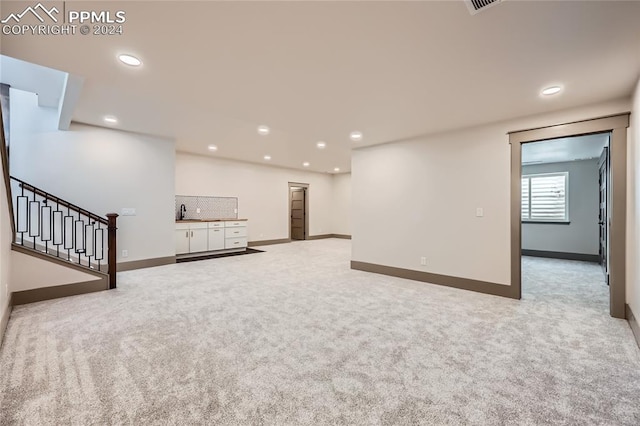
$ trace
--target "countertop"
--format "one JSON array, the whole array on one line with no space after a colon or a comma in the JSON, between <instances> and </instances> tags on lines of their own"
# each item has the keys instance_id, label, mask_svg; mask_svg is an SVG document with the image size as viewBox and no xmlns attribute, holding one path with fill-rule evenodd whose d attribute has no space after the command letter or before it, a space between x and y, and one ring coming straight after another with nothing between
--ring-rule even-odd
<instances>
[{"instance_id":1,"label":"countertop","mask_svg":"<svg viewBox=\"0 0 640 426\"><path fill-rule=\"evenodd\" d=\"M248 219L239 218L241 219L231 218L229 218L231 219L191 219L177 220L174 222L179 223L191 223L208 222L212 222L231 221L247 221Z\"/></svg>"}]
</instances>

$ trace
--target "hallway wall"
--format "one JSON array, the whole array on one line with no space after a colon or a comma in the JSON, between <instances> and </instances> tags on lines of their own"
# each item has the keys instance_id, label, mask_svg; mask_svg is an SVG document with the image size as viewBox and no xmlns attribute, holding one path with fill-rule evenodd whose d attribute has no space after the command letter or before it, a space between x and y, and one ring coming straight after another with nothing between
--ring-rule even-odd
<instances>
[{"instance_id":1,"label":"hallway wall","mask_svg":"<svg viewBox=\"0 0 640 426\"><path fill-rule=\"evenodd\" d=\"M508 132L599 117L629 111L629 99L609 102L433 135L427 135L400 142L362 148L353 150L352 168L353 217L359 218L353 224L353 251L352 260L362 262L510 286L511 279L510 214L510 150ZM481 217L476 216L476 208L484 209ZM426 265L420 265L420 257L426 257Z\"/></svg>"}]
</instances>

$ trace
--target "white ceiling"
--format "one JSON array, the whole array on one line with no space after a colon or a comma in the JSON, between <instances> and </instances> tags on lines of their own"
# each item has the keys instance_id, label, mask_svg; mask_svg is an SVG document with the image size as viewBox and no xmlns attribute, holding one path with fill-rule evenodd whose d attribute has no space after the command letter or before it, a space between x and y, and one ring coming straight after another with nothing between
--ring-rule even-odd
<instances>
[{"instance_id":1,"label":"white ceiling","mask_svg":"<svg viewBox=\"0 0 640 426\"><path fill-rule=\"evenodd\" d=\"M315 2L68 2L67 9L127 11L123 36L1 36L0 53L85 77L85 82L73 120L103 126L103 115L116 115L121 129L175 138L178 150L262 163L264 154L270 154L274 165L301 168L303 160L311 162L310 170L325 172L337 167L349 171L351 147L395 141L420 135L630 96L640 70L640 2L591 1L541 2L508 0L472 17L463 1L383 2L319 1ZM115 59L118 53L135 53L144 63L140 69L126 68ZM542 99L539 90L556 82L565 85L565 91L556 97ZM15 4L2 0L2 16L24 9L25 3ZM365 139L357 144L348 140L349 131L362 130ZM256 127L262 123L271 127L272 133L265 137L257 135ZM314 148L319 139L329 144L323 152ZM206 150L210 143L220 148L214 155Z\"/></svg>"},{"instance_id":2,"label":"white ceiling","mask_svg":"<svg viewBox=\"0 0 640 426\"><path fill-rule=\"evenodd\" d=\"M38 105L44 107L58 108L64 89L66 73L60 71L26 62L2 55L0 55L0 82L7 84L12 88L32 92L38 94Z\"/></svg>"},{"instance_id":3,"label":"white ceiling","mask_svg":"<svg viewBox=\"0 0 640 426\"><path fill-rule=\"evenodd\" d=\"M0 82L8 85L13 89L35 93L38 105L42 107L57 109L58 118L58 129L63 130L68 130L71 122L73 113L83 85L83 79L68 73L10 57L0 54Z\"/></svg>"},{"instance_id":4,"label":"white ceiling","mask_svg":"<svg viewBox=\"0 0 640 426\"><path fill-rule=\"evenodd\" d=\"M604 147L608 145L609 137L608 133L597 134L565 138L559 138L555 139L523 144L522 151L522 165L532 164L551 163L599 158L602 153Z\"/></svg>"}]
</instances>

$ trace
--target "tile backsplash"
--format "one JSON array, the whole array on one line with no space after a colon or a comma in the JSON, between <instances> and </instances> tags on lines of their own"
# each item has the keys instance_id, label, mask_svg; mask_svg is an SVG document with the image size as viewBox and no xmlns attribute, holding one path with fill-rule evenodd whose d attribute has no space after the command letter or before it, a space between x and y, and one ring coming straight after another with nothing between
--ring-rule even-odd
<instances>
[{"instance_id":1,"label":"tile backsplash","mask_svg":"<svg viewBox=\"0 0 640 426\"><path fill-rule=\"evenodd\" d=\"M184 219L238 219L238 198L234 197L193 196L188 196L176 195L175 200L175 217L177 220L180 216L180 207L183 203L186 208Z\"/></svg>"}]
</instances>

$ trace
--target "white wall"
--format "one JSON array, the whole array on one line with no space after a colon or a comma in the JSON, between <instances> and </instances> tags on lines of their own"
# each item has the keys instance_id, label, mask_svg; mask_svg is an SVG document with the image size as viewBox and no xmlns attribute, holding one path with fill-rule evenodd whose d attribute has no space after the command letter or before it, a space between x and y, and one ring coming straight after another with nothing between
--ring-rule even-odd
<instances>
[{"instance_id":1,"label":"white wall","mask_svg":"<svg viewBox=\"0 0 640 426\"><path fill-rule=\"evenodd\" d=\"M333 175L333 204L332 213L333 217L332 226L332 234L351 235L351 173L344 173L342 174Z\"/></svg>"},{"instance_id":2,"label":"white wall","mask_svg":"<svg viewBox=\"0 0 640 426\"><path fill-rule=\"evenodd\" d=\"M10 309L9 303L10 301L10 290L9 286L10 280L10 271L11 265L10 258L11 250L10 248L13 237L8 206L8 200L4 182L0 183L0 347L2 343L6 324L2 322L8 314ZM4 168L0 160L0 174L3 176L0 180L4 181ZM0 10L3 8L0 3ZM1 11L0 16L4 16ZM0 47L2 38L0 37ZM2 52L1 46L0 52Z\"/></svg>"},{"instance_id":3,"label":"white wall","mask_svg":"<svg viewBox=\"0 0 640 426\"><path fill-rule=\"evenodd\" d=\"M10 290L9 286L10 282L11 266L11 243L13 239L13 235L11 227L7 193L5 189L5 185L3 181L0 185L0 344L1 344L4 331L2 320L8 314L10 297ZM0 160L0 170L1 180L4 181L4 168Z\"/></svg>"},{"instance_id":4,"label":"white wall","mask_svg":"<svg viewBox=\"0 0 640 426\"><path fill-rule=\"evenodd\" d=\"M597 159L587 160L523 166L522 175L531 174L561 172L569 172L568 178L569 224L539 223L522 223L522 249L595 255L599 255L599 172Z\"/></svg>"},{"instance_id":5,"label":"white wall","mask_svg":"<svg viewBox=\"0 0 640 426\"><path fill-rule=\"evenodd\" d=\"M629 100L620 100L572 110L531 117L418 138L396 143L358 149L353 152L352 171L353 221L353 260L503 284L510 284L510 151L507 132L548 125L557 124L629 111ZM477 207L484 208L484 217L476 217ZM421 256L427 257L427 266L420 266L419 262Z\"/></svg>"},{"instance_id":6,"label":"white wall","mask_svg":"<svg viewBox=\"0 0 640 426\"><path fill-rule=\"evenodd\" d=\"M15 251L11 251L11 266L10 280L12 292L83 282L99 280L96 276L74 269L66 267Z\"/></svg>"},{"instance_id":7,"label":"white wall","mask_svg":"<svg viewBox=\"0 0 640 426\"><path fill-rule=\"evenodd\" d=\"M626 263L627 269L626 279L627 283L626 299L636 318L640 318L640 262L637 258L640 254L640 149L637 145L640 141L640 80L635 89L632 104L631 125L628 131L628 151L627 212L627 259Z\"/></svg>"},{"instance_id":8,"label":"white wall","mask_svg":"<svg viewBox=\"0 0 640 426\"><path fill-rule=\"evenodd\" d=\"M73 123L68 131L57 131L57 114L55 109L37 107L35 94L15 90L11 90L11 154L10 162L11 174L64 199L103 216L111 212L119 213L124 206L136 208L137 216L118 217L118 262L130 261L171 256L175 255L173 226L174 220L174 170L175 152L173 143L163 139ZM128 258L121 258L122 249L128 250Z\"/></svg>"},{"instance_id":9,"label":"white wall","mask_svg":"<svg viewBox=\"0 0 640 426\"><path fill-rule=\"evenodd\" d=\"M313 236L333 233L332 226L332 176L328 174L299 171L292 169L279 168L177 152L176 157L175 189L177 195L224 196L239 197L239 218L249 219L249 241L284 239L289 238L288 182L309 183L309 235Z\"/></svg>"}]
</instances>

